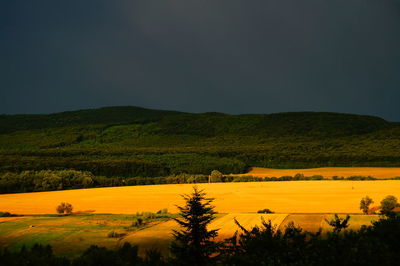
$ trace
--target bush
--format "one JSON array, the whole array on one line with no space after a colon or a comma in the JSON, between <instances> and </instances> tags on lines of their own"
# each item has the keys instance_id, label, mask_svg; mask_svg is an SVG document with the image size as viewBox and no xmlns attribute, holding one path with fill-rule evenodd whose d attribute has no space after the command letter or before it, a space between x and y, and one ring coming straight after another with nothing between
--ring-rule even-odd
<instances>
[{"instance_id":1,"label":"bush","mask_svg":"<svg viewBox=\"0 0 400 266\"><path fill-rule=\"evenodd\" d=\"M158 211L157 210L157 214L167 214L168 213L168 209L166 208L164 208L162 209Z\"/></svg>"},{"instance_id":2,"label":"bush","mask_svg":"<svg viewBox=\"0 0 400 266\"><path fill-rule=\"evenodd\" d=\"M131 227L140 227L144 225L144 220L141 218L137 218L133 220Z\"/></svg>"},{"instance_id":3,"label":"bush","mask_svg":"<svg viewBox=\"0 0 400 266\"><path fill-rule=\"evenodd\" d=\"M63 202L59 205L58 205L56 209L57 213L62 214L72 214L73 207L70 203L64 202Z\"/></svg>"},{"instance_id":4,"label":"bush","mask_svg":"<svg viewBox=\"0 0 400 266\"><path fill-rule=\"evenodd\" d=\"M17 216L17 215L9 213L10 212L0 212L0 217L13 217Z\"/></svg>"},{"instance_id":5,"label":"bush","mask_svg":"<svg viewBox=\"0 0 400 266\"><path fill-rule=\"evenodd\" d=\"M264 213L266 214L275 213L269 209L265 209L257 211L257 213Z\"/></svg>"}]
</instances>

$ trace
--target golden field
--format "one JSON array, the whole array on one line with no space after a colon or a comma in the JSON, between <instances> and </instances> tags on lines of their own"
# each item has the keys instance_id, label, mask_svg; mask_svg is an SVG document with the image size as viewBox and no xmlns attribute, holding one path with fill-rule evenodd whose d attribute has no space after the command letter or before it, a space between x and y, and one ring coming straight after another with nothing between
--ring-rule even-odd
<instances>
[{"instance_id":1,"label":"golden field","mask_svg":"<svg viewBox=\"0 0 400 266\"><path fill-rule=\"evenodd\" d=\"M367 194L374 199L376 206L387 195L393 195L400 198L400 181L394 180L362 181L343 181L323 180L321 181L255 182L198 184L199 189L204 189L208 196L215 198L216 211L222 213L237 213L256 212L261 209L268 208L277 213L360 213L359 206L359 200ZM0 210L18 214L54 214L56 206L63 201L70 202L74 207L74 211L102 213L129 214L145 211L155 212L166 207L171 214L177 212L176 205L183 205L184 203L180 195L192 191L193 184L175 184L173 185L158 185L100 188L30 193L6 194L0 195Z\"/></svg>"},{"instance_id":2,"label":"golden field","mask_svg":"<svg viewBox=\"0 0 400 266\"><path fill-rule=\"evenodd\" d=\"M332 178L334 176L344 177L357 176L371 176L378 179L390 179L396 177L400 177L400 167L329 167L321 168L299 169L283 169L261 168L254 167L250 172L244 174L232 175L235 176L243 176L250 175L258 177L274 177L289 176L293 176L299 173L305 176L309 176L320 175L328 179Z\"/></svg>"},{"instance_id":3,"label":"golden field","mask_svg":"<svg viewBox=\"0 0 400 266\"><path fill-rule=\"evenodd\" d=\"M33 215L32 216L0 218L0 247L6 247L16 251L24 245L30 246L36 243L48 244L52 245L56 254L76 256L93 244L115 249L126 242L139 246L139 254L143 255L146 250L156 248L167 255L169 243L173 239L171 230L179 230L179 225L171 219L174 214L152 220L142 228L131 227L137 212L155 212L166 207L170 213L177 213L176 205L183 205L184 203L180 195L184 193L191 193L193 185L189 184L180 185L159 185L101 188L32 193L6 194L0 195L0 210L18 214ZM378 215L361 215L358 207L361 198L368 195L374 199L376 205L386 196L390 194L400 197L400 181L394 180L364 181L341 181L325 180L321 181L297 181L225 183L197 184L197 186L207 192L207 196L215 198L214 205L219 213L210 225L210 229L219 229L218 241L232 236L239 229L234 221L235 217L242 226L248 229L261 224L262 219L269 221L282 231L288 223L293 222L307 231L330 230L325 220L333 217L332 213L351 213L350 228L356 230L362 225L368 225L373 221L378 219ZM62 201L70 202L74 207L75 216L55 216L55 207ZM257 214L257 210L268 208L277 213L271 214ZM123 237L115 238L107 237L111 231L122 233Z\"/></svg>"}]
</instances>

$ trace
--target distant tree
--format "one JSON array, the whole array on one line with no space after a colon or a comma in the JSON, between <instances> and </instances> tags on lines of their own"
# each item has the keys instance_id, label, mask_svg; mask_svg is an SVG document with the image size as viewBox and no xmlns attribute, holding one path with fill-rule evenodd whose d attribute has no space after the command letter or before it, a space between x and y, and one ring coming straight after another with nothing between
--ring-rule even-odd
<instances>
[{"instance_id":1,"label":"distant tree","mask_svg":"<svg viewBox=\"0 0 400 266\"><path fill-rule=\"evenodd\" d=\"M217 170L213 170L210 175L209 183L210 182L218 182L222 181L223 174L219 171Z\"/></svg>"},{"instance_id":2,"label":"distant tree","mask_svg":"<svg viewBox=\"0 0 400 266\"><path fill-rule=\"evenodd\" d=\"M274 212L267 208L268 209L263 209L256 212L258 213L262 213L269 214L274 213Z\"/></svg>"},{"instance_id":3,"label":"distant tree","mask_svg":"<svg viewBox=\"0 0 400 266\"><path fill-rule=\"evenodd\" d=\"M333 227L333 232L335 233L339 233L344 229L346 229L349 225L350 216L348 215L347 214L346 218L341 218L336 214L335 214L333 219L329 220L325 219L325 220L329 225Z\"/></svg>"},{"instance_id":4,"label":"distant tree","mask_svg":"<svg viewBox=\"0 0 400 266\"><path fill-rule=\"evenodd\" d=\"M398 201L396 197L392 195L387 195L381 202L381 212L384 214L389 214L394 208L398 206Z\"/></svg>"},{"instance_id":5,"label":"distant tree","mask_svg":"<svg viewBox=\"0 0 400 266\"><path fill-rule=\"evenodd\" d=\"M73 207L70 203L64 202L63 202L59 205L58 205L56 209L57 213L62 214L71 214L73 209Z\"/></svg>"},{"instance_id":6,"label":"distant tree","mask_svg":"<svg viewBox=\"0 0 400 266\"><path fill-rule=\"evenodd\" d=\"M374 203L373 199L368 196L365 196L365 197L361 199L360 204L360 210L362 210L364 214L368 214L369 212L369 206L373 203Z\"/></svg>"},{"instance_id":7,"label":"distant tree","mask_svg":"<svg viewBox=\"0 0 400 266\"><path fill-rule=\"evenodd\" d=\"M215 213L214 208L211 204L214 199L205 197L206 194L195 186L191 195L182 195L186 203L183 207L178 206L180 218L174 219L183 229L179 231L177 230L173 230L174 240L171 245L171 250L174 260L174 264L183 265L205 265L211 262L210 256L216 252L218 245L212 240L218 235L217 230L208 230L207 227L215 218Z\"/></svg>"}]
</instances>

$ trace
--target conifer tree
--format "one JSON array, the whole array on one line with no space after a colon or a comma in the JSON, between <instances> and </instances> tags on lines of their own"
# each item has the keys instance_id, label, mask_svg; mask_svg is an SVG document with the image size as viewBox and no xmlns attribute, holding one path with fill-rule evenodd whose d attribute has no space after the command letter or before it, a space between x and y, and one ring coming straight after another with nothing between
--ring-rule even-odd
<instances>
[{"instance_id":1,"label":"conifer tree","mask_svg":"<svg viewBox=\"0 0 400 266\"><path fill-rule=\"evenodd\" d=\"M192 194L188 195L182 195L186 203L183 207L178 206L180 218L173 219L183 228L180 230L173 230L174 240L171 245L171 252L174 259L174 264L181 265L207 265L213 262L212 261L211 255L217 252L218 244L213 241L218 234L218 229L214 230L208 230L207 226L215 219L215 213L214 208L211 204L214 199L205 197L206 193L194 186Z\"/></svg>"}]
</instances>

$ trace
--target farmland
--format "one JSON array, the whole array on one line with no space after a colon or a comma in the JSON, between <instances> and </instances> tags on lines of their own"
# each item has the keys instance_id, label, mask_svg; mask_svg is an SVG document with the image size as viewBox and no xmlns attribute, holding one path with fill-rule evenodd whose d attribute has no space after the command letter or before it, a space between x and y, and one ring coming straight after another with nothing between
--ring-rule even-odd
<instances>
[{"instance_id":1,"label":"farmland","mask_svg":"<svg viewBox=\"0 0 400 266\"><path fill-rule=\"evenodd\" d=\"M218 113L195 114L130 107L112 107L44 115L0 116L0 194L0 211L23 216L0 218L0 246L16 251L24 245L31 246L35 243L50 244L57 255L76 256L93 244L113 249L120 247L126 242L139 246L139 254L143 255L145 250L156 248L167 254L173 231L180 228L172 218L177 217L178 207L185 203L180 195L191 193L194 182L215 200L216 219L209 225L209 229L219 229L218 241L233 235L238 228L234 219L247 229L260 224L263 218L281 230L293 222L307 231L316 232L321 228L324 233L331 230L325 220L331 220L336 213L342 217L351 214L350 228L355 230L378 219L378 215L361 215L359 200L367 195L376 201L372 206L378 206L381 200L388 195L400 196L400 181L394 179L400 176L399 152L400 146L400 124L389 122L377 117L331 113L286 113L263 115L230 115ZM74 210L73 216L56 215L56 206L62 202L72 203ZM206 183L212 170L221 171L221 177ZM256 212L269 208L274 214L261 214ZM356 181L356 177L373 177L368 181ZM169 209L166 215L154 214L163 209ZM297 173L311 178L296 178ZM144 219L142 224L137 224L139 218Z\"/></svg>"},{"instance_id":2,"label":"farmland","mask_svg":"<svg viewBox=\"0 0 400 266\"><path fill-rule=\"evenodd\" d=\"M168 244L172 239L172 229L179 229L176 222L169 219L177 213L176 205L185 204L179 194L192 192L192 185L188 184L162 185L100 188L31 193L5 194L0 196L0 210L28 216L0 218L0 246L17 250L23 245L31 245L36 242L53 245L56 254L72 256L78 254L93 244L114 248L121 246L125 241L139 246L139 254L143 255L146 249L156 248L167 254ZM332 213L351 214L350 229L357 230L362 225L368 225L371 221L379 219L377 215L361 215L358 206L361 198L368 195L378 202L389 193L399 197L400 182L395 180L375 181L310 181L223 183L199 184L198 186L206 191L208 196L215 198L214 203L219 214L209 227L213 229L220 229L218 240L222 240L233 235L239 228L234 222L235 217L243 227L248 229L261 223L261 218L269 221L283 231L286 225L292 222L308 231L316 231L321 227L325 232L331 228L324 221L333 217ZM131 226L138 212L155 212L166 207L171 214L151 219L140 229ZM64 200L73 204L75 214L71 216L59 216L55 214L55 206ZM275 214L258 214L257 211L266 208L273 210ZM116 238L106 236L112 231L122 235Z\"/></svg>"},{"instance_id":3,"label":"farmland","mask_svg":"<svg viewBox=\"0 0 400 266\"><path fill-rule=\"evenodd\" d=\"M400 197L400 182L396 180L356 181L344 181L325 180L321 181L260 182L230 183L207 183L197 185L207 192L209 196L215 198L216 212L226 213L256 212L261 209L268 208L278 213L360 213L359 206L360 199L366 195L372 197L377 203L389 194ZM0 210L20 214L54 214L56 205L63 201L72 203L76 211L90 211L98 213L112 213L116 214L148 211L155 212L166 207L172 213L178 212L175 205L183 205L180 195L184 193L190 193L193 185L189 184L176 184L171 185L135 186L70 190L47 192L7 194L0 195Z\"/></svg>"},{"instance_id":4,"label":"farmland","mask_svg":"<svg viewBox=\"0 0 400 266\"><path fill-rule=\"evenodd\" d=\"M250 175L258 177L273 177L290 176L294 176L297 174L301 174L305 176L314 176L319 175L325 178L329 179L335 176L338 177L342 177L346 178L354 176L370 176L377 179L390 179L396 177L400 177L400 167L323 167L319 168L297 169L277 169L267 168L253 167L248 173L242 174L237 174L233 176L243 176Z\"/></svg>"},{"instance_id":5,"label":"farmland","mask_svg":"<svg viewBox=\"0 0 400 266\"><path fill-rule=\"evenodd\" d=\"M35 243L48 244L52 245L56 254L73 257L81 253L90 246L94 244L112 249L119 247L125 242L139 246L139 254L144 255L145 251L151 249L157 249L167 256L169 243L173 240L172 233L173 228L178 231L179 227L176 222L167 218L154 218L144 228L134 228L130 227L136 215L88 214L78 214L70 216L46 216L40 215L4 221L0 217L0 247L8 247L11 251L20 249L23 245L30 247ZM243 227L248 229L261 224L261 218L267 221L271 220L272 224L283 231L289 221L291 221L309 231L315 231L319 229L330 230L329 226L325 223L323 218L330 218L330 215L310 215L238 213L218 214L216 219L210 225L210 229L219 229L218 241L232 236L236 231L240 230L233 220L235 217ZM369 225L371 221L376 220L378 216L374 215L354 215L351 219L351 229L358 229L362 224ZM114 238L108 237L108 233L112 231L120 233L121 237Z\"/></svg>"}]
</instances>

